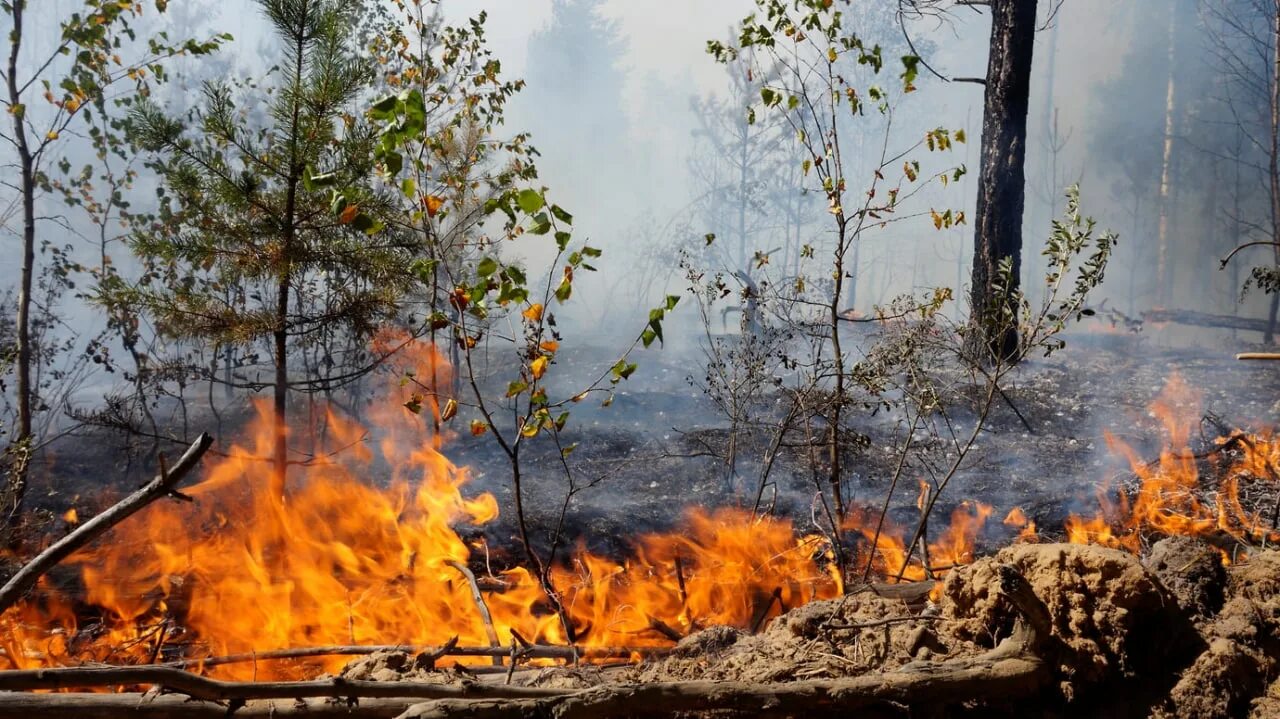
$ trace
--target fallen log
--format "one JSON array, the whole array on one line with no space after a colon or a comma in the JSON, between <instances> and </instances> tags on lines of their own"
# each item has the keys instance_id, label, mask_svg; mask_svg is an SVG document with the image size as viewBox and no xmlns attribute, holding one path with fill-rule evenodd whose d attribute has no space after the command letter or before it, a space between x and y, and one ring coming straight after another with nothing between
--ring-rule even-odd
<instances>
[{"instance_id":1,"label":"fallen log","mask_svg":"<svg viewBox=\"0 0 1280 719\"><path fill-rule=\"evenodd\" d=\"M21 599L36 584L40 577L79 549L93 541L158 498L176 494L175 487L194 468L213 441L210 435L202 433L172 468L166 469L162 456L160 461L161 471L155 478L116 504L87 521L40 553L21 568L0 589L0 613Z\"/></svg>"},{"instance_id":2,"label":"fallen log","mask_svg":"<svg viewBox=\"0 0 1280 719\"><path fill-rule=\"evenodd\" d=\"M1268 332L1269 324L1267 320L1236 316L1205 313L1189 310L1167 309L1156 309L1142 313L1143 323L1171 323L1219 329L1232 329L1264 333Z\"/></svg>"}]
</instances>

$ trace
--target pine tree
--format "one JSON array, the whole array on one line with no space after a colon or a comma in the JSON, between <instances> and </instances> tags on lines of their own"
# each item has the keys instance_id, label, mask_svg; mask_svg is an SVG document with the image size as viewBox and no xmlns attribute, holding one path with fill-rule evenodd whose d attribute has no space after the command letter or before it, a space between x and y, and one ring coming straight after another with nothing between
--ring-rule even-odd
<instances>
[{"instance_id":1,"label":"pine tree","mask_svg":"<svg viewBox=\"0 0 1280 719\"><path fill-rule=\"evenodd\" d=\"M372 165L373 134L351 109L375 78L371 62L353 49L350 33L360 4L344 0L257 0L280 42L281 60L269 81L206 84L191 126L167 116L153 105L142 105L131 117L136 140L153 155L153 166L162 179L162 205L157 222L131 239L133 251L151 262L151 270L121 299L138 303L155 318L158 331L172 338L206 340L253 349L266 346L272 359L273 382L243 381L252 390L272 386L275 439L272 496L285 496L288 461L287 410L290 391L324 389L359 376L372 365L365 357L347 363L350 371L319 380L300 378L288 357L337 331L361 338L392 313L405 287L412 247L374 221L380 201Z\"/></svg>"}]
</instances>

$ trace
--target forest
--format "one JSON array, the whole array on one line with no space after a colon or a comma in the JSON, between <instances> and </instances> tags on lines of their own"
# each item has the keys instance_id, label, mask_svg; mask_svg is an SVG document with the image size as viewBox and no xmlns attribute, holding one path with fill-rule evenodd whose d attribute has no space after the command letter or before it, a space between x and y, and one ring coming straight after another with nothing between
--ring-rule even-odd
<instances>
[{"instance_id":1,"label":"forest","mask_svg":"<svg viewBox=\"0 0 1280 719\"><path fill-rule=\"evenodd\" d=\"M307 717L520 719L536 717L1280 717L1280 0L529 0L0 0L0 247L0 416L0 717Z\"/></svg>"}]
</instances>

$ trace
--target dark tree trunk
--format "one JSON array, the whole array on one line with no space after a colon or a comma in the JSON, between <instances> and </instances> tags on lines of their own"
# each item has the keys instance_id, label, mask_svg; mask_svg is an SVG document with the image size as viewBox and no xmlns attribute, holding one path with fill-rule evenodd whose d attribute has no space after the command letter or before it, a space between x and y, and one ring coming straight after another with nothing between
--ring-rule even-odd
<instances>
[{"instance_id":1,"label":"dark tree trunk","mask_svg":"<svg viewBox=\"0 0 1280 719\"><path fill-rule=\"evenodd\" d=\"M971 350L977 357L1016 360L1019 342L1016 323L1003 320L1002 305L1016 311L1012 297L1018 287L1021 266L1022 224L1025 197L1024 166L1026 150L1026 125L1033 54L1037 0L991 0L992 26L986 87L975 227L975 249L972 273L972 319ZM998 288L998 265L1005 257L1011 261L1012 273L1008 287Z\"/></svg>"}]
</instances>

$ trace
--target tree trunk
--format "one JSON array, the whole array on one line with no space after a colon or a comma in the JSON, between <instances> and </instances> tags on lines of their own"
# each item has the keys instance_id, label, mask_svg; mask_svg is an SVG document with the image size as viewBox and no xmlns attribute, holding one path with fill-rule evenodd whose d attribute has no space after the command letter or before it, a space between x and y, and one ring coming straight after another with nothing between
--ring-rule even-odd
<instances>
[{"instance_id":1,"label":"tree trunk","mask_svg":"<svg viewBox=\"0 0 1280 719\"><path fill-rule=\"evenodd\" d=\"M298 96L302 90L304 54L307 39L304 27L298 27L295 39L294 98L289 132L290 146L289 176L287 181L286 202L282 231L283 239L277 272L276 328L273 333L275 369L273 416L274 440L274 464L272 496L283 501L287 491L288 446L287 437L287 401L289 388L288 359L288 317L292 272L291 263L297 228L297 195L303 169L298 158L298 136L300 132L301 100Z\"/></svg>"},{"instance_id":2,"label":"tree trunk","mask_svg":"<svg viewBox=\"0 0 1280 719\"><path fill-rule=\"evenodd\" d=\"M1168 75L1166 91L1166 107L1161 176L1159 188L1159 206L1156 279L1157 304L1163 307L1167 305L1170 299L1171 280L1169 266L1169 249L1168 245L1169 217L1172 208L1171 192L1173 148L1174 143L1176 98L1175 69L1178 8L1176 2L1169 10L1168 45Z\"/></svg>"},{"instance_id":3,"label":"tree trunk","mask_svg":"<svg viewBox=\"0 0 1280 719\"><path fill-rule=\"evenodd\" d=\"M1272 38L1272 64L1269 89L1270 99L1270 119L1269 174L1270 204L1273 242L1280 243L1280 0L1275 0L1275 8ZM1273 294L1269 308L1268 327L1265 337L1266 344L1273 344L1277 321L1277 314L1280 309L1280 294ZM1275 270L1280 271L1280 245L1273 245Z\"/></svg>"},{"instance_id":4,"label":"tree trunk","mask_svg":"<svg viewBox=\"0 0 1280 719\"><path fill-rule=\"evenodd\" d=\"M992 25L986 86L975 229L975 247L971 289L972 317L971 352L979 358L1017 359L1019 341L1017 323L1004 318L1006 307L1016 316L1015 296L1021 268L1022 222L1025 199L1026 126L1033 55L1037 0L991 0ZM1007 258L1013 265L1008 287L998 287L999 263Z\"/></svg>"},{"instance_id":5,"label":"tree trunk","mask_svg":"<svg viewBox=\"0 0 1280 719\"><path fill-rule=\"evenodd\" d=\"M10 487L8 526L14 526L20 519L26 492L29 465L27 458L33 430L32 419L35 390L32 386L32 352L30 330L30 311L34 269L35 219L34 202L36 190L34 160L27 138L17 73L18 61L22 39L25 0L14 0L11 11L13 25L10 35L10 54L6 78L10 115L13 119L14 142L19 157L23 220L22 241L22 267L16 320L18 425L13 444L19 454L13 463Z\"/></svg>"}]
</instances>

